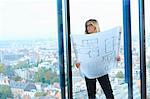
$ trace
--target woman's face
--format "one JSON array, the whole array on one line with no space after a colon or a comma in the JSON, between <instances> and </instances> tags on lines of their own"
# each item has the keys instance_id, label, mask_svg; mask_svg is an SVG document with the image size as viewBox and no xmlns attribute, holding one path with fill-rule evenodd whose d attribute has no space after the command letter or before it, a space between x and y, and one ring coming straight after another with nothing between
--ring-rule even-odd
<instances>
[{"instance_id":1,"label":"woman's face","mask_svg":"<svg viewBox=\"0 0 150 99\"><path fill-rule=\"evenodd\" d=\"M96 31L96 27L94 26L93 25L91 22L88 22L87 25L87 33L89 34L97 32Z\"/></svg>"}]
</instances>

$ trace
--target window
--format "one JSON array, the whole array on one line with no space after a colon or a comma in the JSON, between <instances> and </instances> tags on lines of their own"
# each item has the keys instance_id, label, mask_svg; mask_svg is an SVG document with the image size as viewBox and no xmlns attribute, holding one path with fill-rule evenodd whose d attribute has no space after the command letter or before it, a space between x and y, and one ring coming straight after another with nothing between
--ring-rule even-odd
<instances>
[{"instance_id":1,"label":"window","mask_svg":"<svg viewBox=\"0 0 150 99\"><path fill-rule=\"evenodd\" d=\"M0 3L0 98L34 98L38 97L43 98L55 98L60 97L60 92L59 81L58 74L59 76L58 64L57 29L57 25L56 4L55 0L1 0Z\"/></svg>"}]
</instances>

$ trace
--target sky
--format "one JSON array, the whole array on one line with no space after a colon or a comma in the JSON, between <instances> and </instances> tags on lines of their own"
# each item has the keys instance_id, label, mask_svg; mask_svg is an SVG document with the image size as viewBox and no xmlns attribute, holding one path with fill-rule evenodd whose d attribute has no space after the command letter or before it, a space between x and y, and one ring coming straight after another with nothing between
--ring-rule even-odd
<instances>
[{"instance_id":1,"label":"sky","mask_svg":"<svg viewBox=\"0 0 150 99\"><path fill-rule=\"evenodd\" d=\"M3 0L5 1L0 1L0 16L1 20L0 25L0 39L27 39L46 38L50 38L56 36L54 35L57 31L57 25L56 6L56 2L54 2L54 0L14 0Z\"/></svg>"},{"instance_id":2,"label":"sky","mask_svg":"<svg viewBox=\"0 0 150 99\"><path fill-rule=\"evenodd\" d=\"M56 38L57 36L57 5L56 7L57 0L0 0L0 40L22 39L27 39L48 38ZM94 18L98 20L100 25L101 31L103 31L112 28L116 26L122 26L123 17L122 16L122 0L70 0L70 9L71 33L74 34L80 34L84 33L84 24L87 19ZM138 30L138 0L131 0L131 9L132 28L133 34L137 34ZM148 17L150 14L149 8L150 0L145 0L146 4L146 15L146 27L150 26L150 20ZM146 28L146 31L149 32L149 28Z\"/></svg>"},{"instance_id":3,"label":"sky","mask_svg":"<svg viewBox=\"0 0 150 99\"><path fill-rule=\"evenodd\" d=\"M70 4L71 8L71 19L75 19L73 20L71 20L73 32L78 32L78 30L79 28L81 32L84 33L84 25L86 20L93 18L98 20L99 22L100 27L101 31L103 31L107 29L109 29L116 26L122 25L122 4L121 0L81 0L83 1L79 0L71 0Z\"/></svg>"}]
</instances>

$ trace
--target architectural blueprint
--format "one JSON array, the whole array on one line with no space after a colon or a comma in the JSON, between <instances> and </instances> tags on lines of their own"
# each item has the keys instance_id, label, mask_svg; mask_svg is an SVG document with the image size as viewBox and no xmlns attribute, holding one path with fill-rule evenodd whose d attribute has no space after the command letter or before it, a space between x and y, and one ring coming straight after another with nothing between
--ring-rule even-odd
<instances>
[{"instance_id":1,"label":"architectural blueprint","mask_svg":"<svg viewBox=\"0 0 150 99\"><path fill-rule=\"evenodd\" d=\"M117 64L116 57L118 53L119 49L121 34L121 28L119 27L115 27L115 28L107 30L107 31L90 34L76 35L71 35L72 44L75 52L76 57L80 62L80 70L84 76L88 77L89 78L96 78L104 75L110 72Z\"/></svg>"}]
</instances>

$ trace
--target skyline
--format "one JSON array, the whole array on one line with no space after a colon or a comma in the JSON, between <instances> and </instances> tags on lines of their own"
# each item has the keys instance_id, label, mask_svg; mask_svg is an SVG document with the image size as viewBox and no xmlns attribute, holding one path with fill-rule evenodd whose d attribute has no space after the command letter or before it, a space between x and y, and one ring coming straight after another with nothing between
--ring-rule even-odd
<instances>
[{"instance_id":1,"label":"skyline","mask_svg":"<svg viewBox=\"0 0 150 99\"><path fill-rule=\"evenodd\" d=\"M1 0L0 3L0 40L15 40L30 39L57 38L57 0ZM77 34L84 33L84 24L86 20L90 18L94 18L98 20L100 24L101 31L103 31L112 28L116 26L122 26L123 17L122 14L122 1L120 0L93 0L91 3L91 0L71 0L70 3L70 12L71 32L73 34ZM136 0L132 0L134 1L131 1L131 12L132 27L133 35L137 35L139 30L138 29L138 3ZM146 11L145 15L146 19L146 26L148 27L150 23L150 19L148 19L149 13L148 14L150 7L148 6L149 0L147 0L146 3ZM146 32L150 34L150 29L146 28Z\"/></svg>"}]
</instances>

